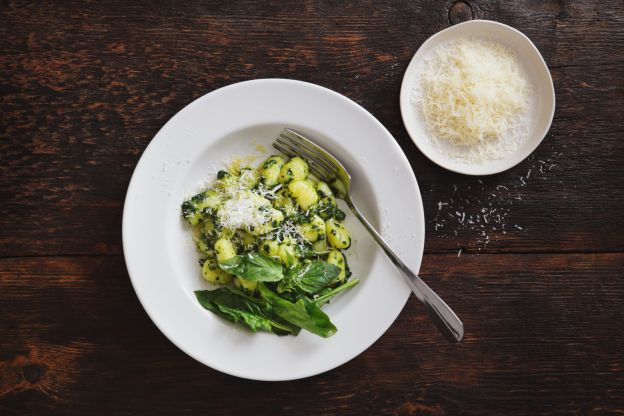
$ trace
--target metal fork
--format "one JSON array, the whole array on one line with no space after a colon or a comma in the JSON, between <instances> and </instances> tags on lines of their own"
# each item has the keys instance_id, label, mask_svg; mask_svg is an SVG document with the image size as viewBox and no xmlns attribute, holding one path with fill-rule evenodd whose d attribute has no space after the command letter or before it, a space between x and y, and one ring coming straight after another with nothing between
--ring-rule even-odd
<instances>
[{"instance_id":1,"label":"metal fork","mask_svg":"<svg viewBox=\"0 0 624 416\"><path fill-rule=\"evenodd\" d=\"M344 186L345 190L344 194L336 193L336 197L344 200L351 210L381 247L392 262L399 270L406 279L414 294L424 305L428 314L441 331L450 341L459 342L463 337L464 333L463 324L446 303L415 274L409 268L393 251L373 227L360 212L353 202L350 195L351 176L341 163L330 153L301 134L286 127L273 144L274 148L291 157L298 156L308 161L310 171L322 181L329 183L339 180Z\"/></svg>"}]
</instances>

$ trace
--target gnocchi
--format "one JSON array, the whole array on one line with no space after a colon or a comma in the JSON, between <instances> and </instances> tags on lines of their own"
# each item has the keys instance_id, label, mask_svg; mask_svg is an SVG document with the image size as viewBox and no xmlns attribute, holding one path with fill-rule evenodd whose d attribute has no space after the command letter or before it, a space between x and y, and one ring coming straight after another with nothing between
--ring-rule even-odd
<instances>
[{"instance_id":1,"label":"gnocchi","mask_svg":"<svg viewBox=\"0 0 624 416\"><path fill-rule=\"evenodd\" d=\"M294 157L283 165L280 171L279 180L282 184L288 184L293 181L304 180L308 175L308 163L302 159L298 157Z\"/></svg>"},{"instance_id":2,"label":"gnocchi","mask_svg":"<svg viewBox=\"0 0 624 416\"><path fill-rule=\"evenodd\" d=\"M329 243L333 248L342 249L346 249L350 247L351 243L351 238L348 232L343 223L333 218L326 221L325 223L327 239Z\"/></svg>"},{"instance_id":3,"label":"gnocchi","mask_svg":"<svg viewBox=\"0 0 624 416\"><path fill-rule=\"evenodd\" d=\"M229 284L232 280L232 276L224 271L220 269L216 261L212 259L207 259L204 263L202 267L202 275L204 279L211 283L222 284Z\"/></svg>"},{"instance_id":4,"label":"gnocchi","mask_svg":"<svg viewBox=\"0 0 624 416\"><path fill-rule=\"evenodd\" d=\"M346 278L346 267L345 260L342 254L339 250L334 249L329 252L327 256L327 262L336 266L340 268L340 273L337 277L337 280L342 281Z\"/></svg>"},{"instance_id":5,"label":"gnocchi","mask_svg":"<svg viewBox=\"0 0 624 416\"><path fill-rule=\"evenodd\" d=\"M316 191L313 184L309 181L305 180L295 180L288 185L289 190L297 202L298 206L304 211L308 209L317 203L319 199L318 193Z\"/></svg>"},{"instance_id":6,"label":"gnocchi","mask_svg":"<svg viewBox=\"0 0 624 416\"><path fill-rule=\"evenodd\" d=\"M283 159L279 156L275 155L268 158L263 162L261 172L261 180L264 185L270 187L277 185L280 178L280 173L284 164Z\"/></svg>"},{"instance_id":7,"label":"gnocchi","mask_svg":"<svg viewBox=\"0 0 624 416\"><path fill-rule=\"evenodd\" d=\"M321 329L301 323L301 316L294 325L282 316L268 318L262 314L271 314L275 309L259 307L267 300L267 290L274 296L294 305L304 301L306 309L320 306L338 294L358 283L357 279L349 279L350 273L344 251L351 246L351 237L343 222L346 214L336 205L336 197L341 191L334 183L328 184L310 174L308 163L300 157L287 158L279 155L271 155L256 168L241 160L217 173L217 178L212 186L183 201L182 216L191 227L192 237L200 257L201 275L206 282L223 287L209 291L195 291L203 307L225 318L250 326L263 322L262 330L278 325L280 335L285 331L294 335L302 328L316 331L317 335L328 336L333 334L331 324ZM314 312L316 316L323 313L320 309Z\"/></svg>"}]
</instances>

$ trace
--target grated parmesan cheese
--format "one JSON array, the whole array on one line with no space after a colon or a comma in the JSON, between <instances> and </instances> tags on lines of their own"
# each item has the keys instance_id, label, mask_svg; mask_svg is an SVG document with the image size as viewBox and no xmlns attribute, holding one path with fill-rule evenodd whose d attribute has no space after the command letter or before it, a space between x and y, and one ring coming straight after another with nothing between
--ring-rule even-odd
<instances>
[{"instance_id":1,"label":"grated parmesan cheese","mask_svg":"<svg viewBox=\"0 0 624 416\"><path fill-rule=\"evenodd\" d=\"M260 194L249 190L246 184L250 183L253 178L253 172L248 170L240 171L240 176L233 182L224 188L218 188L214 190L219 192L224 201L217 213L220 225L233 230L240 229L245 229L249 230L267 223L271 220L272 211L271 202L264 197L274 195L276 189L270 190L264 190Z\"/></svg>"},{"instance_id":2,"label":"grated parmesan cheese","mask_svg":"<svg viewBox=\"0 0 624 416\"><path fill-rule=\"evenodd\" d=\"M298 226L291 220L286 220L270 233L265 235L263 239L271 240L275 240L280 243L285 241L291 239L297 243L302 250L305 246L305 243L308 242L302 234Z\"/></svg>"},{"instance_id":3,"label":"grated parmesan cheese","mask_svg":"<svg viewBox=\"0 0 624 416\"><path fill-rule=\"evenodd\" d=\"M450 156L471 163L482 163L487 160L500 159L516 149L518 144L527 136L526 119L529 106L530 90L528 83L513 52L501 44L489 40L477 39L462 39L443 45L433 51L433 56L426 60L412 92L412 102L418 109L427 128L430 141L438 146L443 140Z\"/></svg>"},{"instance_id":4,"label":"grated parmesan cheese","mask_svg":"<svg viewBox=\"0 0 624 416\"><path fill-rule=\"evenodd\" d=\"M230 199L224 202L218 211L219 222L225 227L233 230L243 228L258 227L268 222L271 217L271 206L269 201L250 191L241 191L236 194Z\"/></svg>"}]
</instances>

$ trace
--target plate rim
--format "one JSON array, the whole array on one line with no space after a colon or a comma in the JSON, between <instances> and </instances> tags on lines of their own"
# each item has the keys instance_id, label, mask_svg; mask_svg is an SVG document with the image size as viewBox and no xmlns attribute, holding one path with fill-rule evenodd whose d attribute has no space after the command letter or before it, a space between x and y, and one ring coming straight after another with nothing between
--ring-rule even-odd
<instances>
[{"instance_id":1,"label":"plate rim","mask_svg":"<svg viewBox=\"0 0 624 416\"><path fill-rule=\"evenodd\" d=\"M435 33L425 40L416 51L412 57L406 69L402 80L399 97L399 105L403 124L409 136L420 152L426 156L430 161L447 170L457 173L472 176L487 176L497 174L508 170L520 164L533 153L546 137L551 128L554 117L556 106L556 97L551 73L544 59L539 50L531 40L523 33L519 30L506 24L495 21L484 19L475 19L453 25L447 28ZM537 55L549 82L549 91L553 104L550 113L548 121L543 131L537 136L541 136L528 150L526 155L517 161L503 164L498 168L487 168L487 165L482 166L476 165L470 165L475 171L466 170L449 163L449 159L426 150L418 143L425 138L419 139L417 134L411 130L407 114L409 110L405 108L404 97L410 92L411 86L407 86L407 81L408 75L418 63L418 53L428 44L444 33L455 30L460 26L476 25L492 25L512 32L522 38Z\"/></svg>"},{"instance_id":2,"label":"plate rim","mask_svg":"<svg viewBox=\"0 0 624 416\"><path fill-rule=\"evenodd\" d=\"M413 180L415 186L414 191L420 207L420 214L417 219L418 224L422 224L421 230L417 230L422 246L418 253L419 259L418 263L420 268L424 255L425 233L425 217L422 197L416 176L405 153L396 140L383 124L368 111L356 102L345 96L324 86L304 81L286 78L259 78L232 83L211 91L198 97L180 109L169 119L162 126L149 142L143 151L134 169L126 191L122 219L122 244L125 264L134 290L141 305L152 322L169 341L188 356L206 366L222 373L241 378L260 381L283 381L303 379L330 371L347 363L361 354L373 345L386 333L402 312L411 294L411 290L406 284L403 298L400 308L387 326L375 336L373 340L344 361L319 369L315 369L288 377L271 377L251 376L225 367L213 362L209 364L185 347L183 343L169 332L156 316L155 312L148 305L148 301L138 288L138 281L132 276L137 273L128 255L130 224L128 218L129 206L133 203L131 199L138 180L136 174L146 162L145 156L164 130L179 117L182 112L200 104L207 97L225 93L238 88L243 88L249 84L272 82L295 84L320 90L348 104L378 126L389 139L389 144L394 147L399 158L408 170Z\"/></svg>"}]
</instances>

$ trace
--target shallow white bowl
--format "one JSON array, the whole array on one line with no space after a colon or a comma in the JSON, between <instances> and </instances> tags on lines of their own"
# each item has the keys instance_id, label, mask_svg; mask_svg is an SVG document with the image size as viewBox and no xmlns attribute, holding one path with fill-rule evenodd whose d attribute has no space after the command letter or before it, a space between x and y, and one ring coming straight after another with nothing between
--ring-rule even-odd
<instances>
[{"instance_id":1,"label":"shallow white bowl","mask_svg":"<svg viewBox=\"0 0 624 416\"><path fill-rule=\"evenodd\" d=\"M362 281L359 285L337 298L324 308L339 330L332 338L324 339L303 331L296 337L279 337L269 333L253 333L219 318L199 305L192 291L210 287L203 279L189 229L180 216L180 203L211 176L210 172L233 154L246 155L258 152L258 144L271 151L271 143L284 126L292 127L309 135L340 158L352 174L353 199L415 272L419 270L424 244L424 219L422 203L416 180L407 159L391 135L376 119L360 106L343 96L320 86L292 80L266 79L234 84L209 93L190 104L173 117L156 135L143 154L134 172L126 197L123 220L123 244L126 263L136 293L151 319L171 341L190 356L213 368L236 376L260 380L290 380L319 374L342 364L361 353L383 334L397 317L411 292L399 274L347 209L347 225L354 240L347 257L354 275Z\"/></svg>"},{"instance_id":2,"label":"shallow white bowl","mask_svg":"<svg viewBox=\"0 0 624 416\"><path fill-rule=\"evenodd\" d=\"M456 25L435 34L422 44L412 59L404 75L400 95L400 107L404 124L410 136L418 148L432 161L442 167L455 172L471 175L488 175L498 173L513 167L530 155L541 142L549 130L555 112L555 94L551 76L547 66L534 44L521 32L507 25L487 20L473 20ZM527 140L518 146L516 151L501 159L489 161L479 165L462 162L448 156L428 140L426 129L417 116L416 108L410 101L413 87L426 57L438 46L463 38L487 38L500 43L514 51L533 89L534 96L529 111L529 134Z\"/></svg>"}]
</instances>

